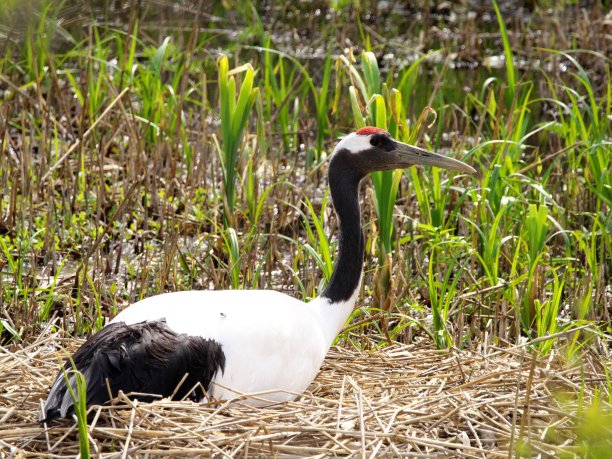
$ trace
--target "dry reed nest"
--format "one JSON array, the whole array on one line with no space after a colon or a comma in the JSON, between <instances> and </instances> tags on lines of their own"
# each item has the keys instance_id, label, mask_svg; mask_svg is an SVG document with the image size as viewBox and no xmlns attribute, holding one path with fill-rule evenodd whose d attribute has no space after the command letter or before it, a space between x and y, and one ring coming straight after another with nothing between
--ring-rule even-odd
<instances>
[{"instance_id":1,"label":"dry reed nest","mask_svg":"<svg viewBox=\"0 0 612 459\"><path fill-rule=\"evenodd\" d=\"M519 440L529 445L531 456L557 457L564 452L575 452L574 440L579 398L559 394L576 394L583 388L583 404L593 397L595 386L606 387L600 361L587 353L575 367L564 364L552 354L541 358L527 352L525 347L504 348L484 347L478 352L452 350L439 352L423 341L409 345L396 344L366 352L344 347L332 347L319 375L306 393L293 402L266 408L254 408L238 404L201 404L163 400L148 404L133 402L122 396L109 406L91 408L89 431L91 451L93 457L306 457L438 457L477 458L514 457ZM0 457L75 457L80 450L75 422L64 421L42 426L37 423L38 410L58 369L59 349L74 350L81 342L45 332L33 343L0 350Z\"/></svg>"}]
</instances>

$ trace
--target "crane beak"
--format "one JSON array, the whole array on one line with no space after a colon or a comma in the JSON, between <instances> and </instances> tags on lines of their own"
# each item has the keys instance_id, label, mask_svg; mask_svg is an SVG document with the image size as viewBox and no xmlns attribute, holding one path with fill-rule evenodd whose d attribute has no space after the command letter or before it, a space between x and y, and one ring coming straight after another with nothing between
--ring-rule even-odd
<instances>
[{"instance_id":1,"label":"crane beak","mask_svg":"<svg viewBox=\"0 0 612 459\"><path fill-rule=\"evenodd\" d=\"M445 169L454 170L474 174L477 172L474 168L463 162L453 158L436 153L414 146L400 142L394 141L395 149L390 152L394 157L394 162L397 161L395 168L406 168L415 165L422 165L433 166Z\"/></svg>"}]
</instances>

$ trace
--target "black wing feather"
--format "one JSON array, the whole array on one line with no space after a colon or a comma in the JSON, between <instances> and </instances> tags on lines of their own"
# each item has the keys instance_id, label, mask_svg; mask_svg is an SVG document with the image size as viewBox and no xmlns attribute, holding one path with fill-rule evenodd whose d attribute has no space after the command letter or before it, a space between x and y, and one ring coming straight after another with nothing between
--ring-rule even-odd
<instances>
[{"instance_id":1,"label":"black wing feather","mask_svg":"<svg viewBox=\"0 0 612 459\"><path fill-rule=\"evenodd\" d=\"M201 399L215 374L225 369L225 356L219 343L213 340L176 333L169 328L164 320L127 325L123 322L111 324L92 336L77 350L72 359L78 371L84 375L87 389L86 395L87 405L102 404L116 396L121 389L125 394L138 393L137 398L142 401L152 401L160 397L169 397L174 393L174 399L181 399L187 396L195 401ZM76 385L72 370L72 363L68 359L52 386L41 416L41 422L47 422L60 417L68 417L75 411L64 375L65 370L68 374L70 383L76 395ZM178 390L177 385L188 374Z\"/></svg>"}]
</instances>

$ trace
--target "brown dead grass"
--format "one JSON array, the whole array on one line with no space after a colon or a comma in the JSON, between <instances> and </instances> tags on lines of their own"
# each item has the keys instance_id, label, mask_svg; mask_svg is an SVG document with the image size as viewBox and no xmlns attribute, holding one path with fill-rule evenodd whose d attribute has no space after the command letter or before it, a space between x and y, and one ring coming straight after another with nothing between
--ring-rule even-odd
<instances>
[{"instance_id":1,"label":"brown dead grass","mask_svg":"<svg viewBox=\"0 0 612 459\"><path fill-rule=\"evenodd\" d=\"M499 458L514 457L518 438L529 443L533 456L557 457L564 452L571 453L577 407L575 397L560 403L558 394L579 392L584 377L585 401L593 397L593 388L602 382L602 371L588 355L575 367L564 366L553 355L538 358L521 348L484 348L479 352L435 350L425 343L398 344L366 353L342 347L332 348L321 372L307 393L293 402L266 408L254 408L237 404L200 404L166 401L144 404L121 398L112 406L93 407L89 431L93 457L314 457L416 457ZM74 350L79 342L45 333L30 345L0 350L0 457L75 457L79 447L76 424L68 421L42 426L37 423L38 409L58 369L58 349Z\"/></svg>"}]
</instances>

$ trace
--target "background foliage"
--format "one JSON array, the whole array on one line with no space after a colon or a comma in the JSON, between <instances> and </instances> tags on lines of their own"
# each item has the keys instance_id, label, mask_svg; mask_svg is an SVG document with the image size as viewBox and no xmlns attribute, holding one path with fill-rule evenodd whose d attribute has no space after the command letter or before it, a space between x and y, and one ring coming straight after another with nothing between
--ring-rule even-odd
<instances>
[{"instance_id":1,"label":"background foliage","mask_svg":"<svg viewBox=\"0 0 612 459\"><path fill-rule=\"evenodd\" d=\"M362 298L342 338L359 346L364 332L379 336L381 343L427 335L440 347L535 340L533 346L549 353L558 337L571 358L586 348L603 356L609 351L612 202L610 64L605 35L607 2L581 7L569 2L505 2L501 5L464 1L451 7L445 2L306 2L297 6L279 2L76 2L8 0L0 5L0 266L1 336L4 343L27 338L49 324L76 334L92 333L121 307L146 296L170 290L210 288L274 288L307 300L321 291L332 270L336 224L326 186L326 161L338 137L368 123L385 127L398 138L463 159L481 170L478 178L429 169L377 174L362 187L368 257Z\"/></svg>"}]
</instances>

